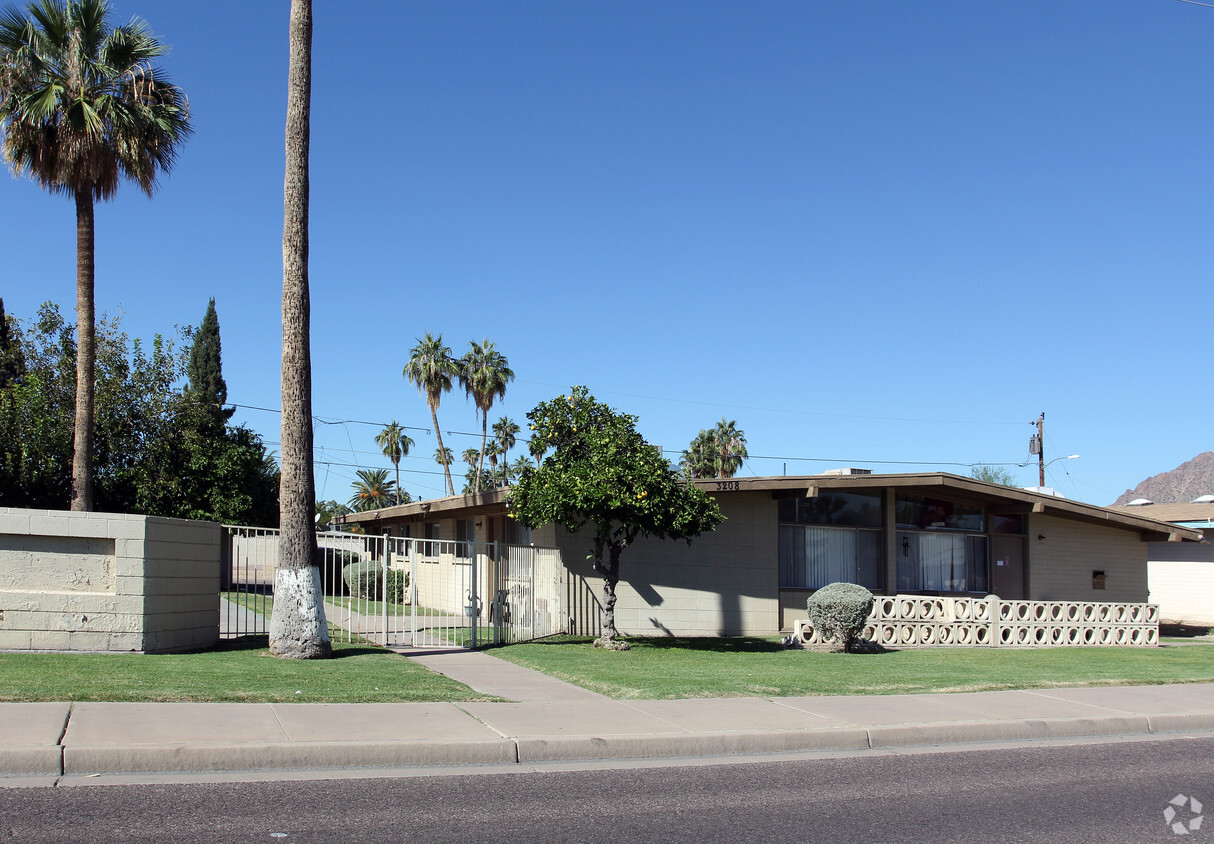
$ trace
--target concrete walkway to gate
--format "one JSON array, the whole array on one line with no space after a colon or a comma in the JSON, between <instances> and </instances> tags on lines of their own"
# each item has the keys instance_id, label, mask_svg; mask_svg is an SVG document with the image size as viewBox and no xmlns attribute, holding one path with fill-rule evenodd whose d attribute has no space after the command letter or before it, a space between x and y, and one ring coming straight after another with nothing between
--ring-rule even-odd
<instances>
[{"instance_id":1,"label":"concrete walkway to gate","mask_svg":"<svg viewBox=\"0 0 1214 844\"><path fill-rule=\"evenodd\" d=\"M660 760L736 760L739 754L859 753L946 745L977 748L991 742L1082 741L1129 737L1173 739L1214 733L1214 684L1071 688L949 694L663 700L614 700L476 651L402 651L409 658L505 702L344 704L107 703L0 703L0 785L64 785L208 778L220 780L307 777L386 776L411 772L519 771L602 764L653 764Z\"/></svg>"}]
</instances>

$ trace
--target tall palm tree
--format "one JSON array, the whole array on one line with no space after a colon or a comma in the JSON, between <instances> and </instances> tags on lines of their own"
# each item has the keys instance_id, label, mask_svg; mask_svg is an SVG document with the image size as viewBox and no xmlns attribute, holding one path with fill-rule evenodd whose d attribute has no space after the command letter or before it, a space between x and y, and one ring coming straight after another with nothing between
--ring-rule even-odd
<instances>
[{"instance_id":1,"label":"tall palm tree","mask_svg":"<svg viewBox=\"0 0 1214 844\"><path fill-rule=\"evenodd\" d=\"M518 424L504 416L495 423L492 428L495 441L500 448L501 454L506 455L517 443L517 436L521 430Z\"/></svg>"},{"instance_id":2,"label":"tall palm tree","mask_svg":"<svg viewBox=\"0 0 1214 844\"><path fill-rule=\"evenodd\" d=\"M280 536L278 568L275 577L275 599L269 629L270 651L279 657L316 658L331 656L331 643L324 613L314 527L313 432L312 428L308 266L309 152L312 18L310 0L291 0L290 13L284 196L282 319L283 329L281 380L282 409L281 424Z\"/></svg>"},{"instance_id":3,"label":"tall palm tree","mask_svg":"<svg viewBox=\"0 0 1214 844\"><path fill-rule=\"evenodd\" d=\"M390 459L394 466L396 475L395 487L396 491L396 503L402 503L399 473L399 467L401 459L408 454L411 447L415 445L414 441L406 434L405 430L396 420L392 420L375 438L375 442L381 449L384 455Z\"/></svg>"},{"instance_id":4,"label":"tall palm tree","mask_svg":"<svg viewBox=\"0 0 1214 844\"><path fill-rule=\"evenodd\" d=\"M452 356L450 348L443 344L441 333L436 338L428 331L424 338L419 338L418 343L411 351L410 359L405 366L402 374L408 381L418 387L419 393L423 395L431 411L434 428L438 441L438 453L443 459L438 460L444 467L447 494L455 495L450 473L450 451L444 447L437 419L437 411L443 393L451 391L453 379L459 375L459 365Z\"/></svg>"},{"instance_id":5,"label":"tall palm tree","mask_svg":"<svg viewBox=\"0 0 1214 844\"><path fill-rule=\"evenodd\" d=\"M2 149L16 176L27 174L50 192L71 196L75 202L77 241L77 375L71 510L93 510L93 456L95 339L94 316L94 204L114 196L124 176L137 183L148 196L152 196L160 173L170 171L179 149L191 131L186 97L151 62L168 51L155 39L146 23L136 17L126 26L110 27L105 0L42 0L27 7L28 17L11 8L0 17L0 124L6 129Z\"/></svg>"},{"instance_id":6,"label":"tall palm tree","mask_svg":"<svg viewBox=\"0 0 1214 844\"><path fill-rule=\"evenodd\" d=\"M361 512L378 509L391 505L395 499L394 483L388 479L388 471L384 469L361 469L356 472L357 478L351 485L354 491L348 502L348 506L357 512Z\"/></svg>"},{"instance_id":7,"label":"tall palm tree","mask_svg":"<svg viewBox=\"0 0 1214 844\"><path fill-rule=\"evenodd\" d=\"M466 449L462 452L461 457L468 465L470 471L474 471L479 460L480 454L479 449L472 447Z\"/></svg>"},{"instance_id":8,"label":"tall palm tree","mask_svg":"<svg viewBox=\"0 0 1214 844\"><path fill-rule=\"evenodd\" d=\"M680 467L687 478L701 478L714 476L716 472L716 440L713 431L701 430L682 454L680 461Z\"/></svg>"},{"instance_id":9,"label":"tall palm tree","mask_svg":"<svg viewBox=\"0 0 1214 844\"><path fill-rule=\"evenodd\" d=\"M435 462L444 467L445 472L447 472L447 482L450 483L449 466L454 462L454 455L452 449L444 446L436 449L434 453ZM446 487L443 492L446 493Z\"/></svg>"},{"instance_id":10,"label":"tall palm tree","mask_svg":"<svg viewBox=\"0 0 1214 844\"><path fill-rule=\"evenodd\" d=\"M482 416L482 432L481 455L473 488L480 489L479 479L483 470L488 428L487 416L496 399L504 397L507 385L515 376L509 367L507 358L496 350L494 343L485 338L480 344L470 341L470 350L459 361L459 380L467 395L473 399Z\"/></svg>"},{"instance_id":11,"label":"tall palm tree","mask_svg":"<svg viewBox=\"0 0 1214 844\"><path fill-rule=\"evenodd\" d=\"M732 478L747 457L746 440L743 431L737 428L735 419L727 421L723 417L711 432L714 440L714 462L718 478Z\"/></svg>"},{"instance_id":12,"label":"tall palm tree","mask_svg":"<svg viewBox=\"0 0 1214 844\"><path fill-rule=\"evenodd\" d=\"M528 442L528 452L534 459L537 468L541 466L547 447L543 440L537 436L533 436Z\"/></svg>"}]
</instances>

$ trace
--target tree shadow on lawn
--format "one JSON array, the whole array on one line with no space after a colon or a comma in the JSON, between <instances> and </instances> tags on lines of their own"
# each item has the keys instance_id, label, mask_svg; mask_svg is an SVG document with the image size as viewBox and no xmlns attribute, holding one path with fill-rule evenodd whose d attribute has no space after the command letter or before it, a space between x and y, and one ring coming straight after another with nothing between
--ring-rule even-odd
<instances>
[{"instance_id":1,"label":"tree shadow on lawn","mask_svg":"<svg viewBox=\"0 0 1214 844\"><path fill-rule=\"evenodd\" d=\"M786 650L779 640L748 636L726 637L632 637L619 637L634 648L649 648L661 650L679 650L712 653L772 653ZM592 646L594 637L562 634L519 644L554 646Z\"/></svg>"},{"instance_id":2,"label":"tree shadow on lawn","mask_svg":"<svg viewBox=\"0 0 1214 844\"><path fill-rule=\"evenodd\" d=\"M226 639L221 639L218 645L203 652L204 653L268 651L269 646L268 635L249 635ZM331 658L338 659L373 654L389 654L393 652L376 646L352 645L345 645L334 643Z\"/></svg>"}]
</instances>

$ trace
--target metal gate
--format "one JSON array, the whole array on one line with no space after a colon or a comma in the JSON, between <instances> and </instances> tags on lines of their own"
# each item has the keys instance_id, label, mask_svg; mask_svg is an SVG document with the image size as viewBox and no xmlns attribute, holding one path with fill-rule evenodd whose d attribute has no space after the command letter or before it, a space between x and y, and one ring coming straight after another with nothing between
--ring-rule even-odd
<instances>
[{"instance_id":1,"label":"metal gate","mask_svg":"<svg viewBox=\"0 0 1214 844\"><path fill-rule=\"evenodd\" d=\"M426 648L472 647L523 641L566 631L568 615L564 607L565 571L558 549L469 541L434 540L328 532L317 534L318 558L326 617L335 641L367 640L381 645ZM227 526L221 602L221 635L229 637L267 633L278 554L278 531Z\"/></svg>"}]
</instances>

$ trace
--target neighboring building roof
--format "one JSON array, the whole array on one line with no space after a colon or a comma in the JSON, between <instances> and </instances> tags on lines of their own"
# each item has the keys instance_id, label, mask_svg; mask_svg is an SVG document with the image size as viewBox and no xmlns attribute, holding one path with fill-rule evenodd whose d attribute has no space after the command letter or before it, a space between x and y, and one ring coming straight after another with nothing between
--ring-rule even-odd
<instances>
[{"instance_id":1,"label":"neighboring building roof","mask_svg":"<svg viewBox=\"0 0 1214 844\"><path fill-rule=\"evenodd\" d=\"M715 495L752 491L767 491L778 497L782 494L812 496L826 490L853 490L894 488L927 496L942 495L980 505L994 504L1007 513L1039 513L1141 533L1145 541L1200 541L1202 537L1199 531L1169 523L1169 519L1145 511L1152 508L1107 508L1021 489L945 473L914 473L910 474L872 474L752 477L727 479L696 479L692 481L697 487ZM373 511L353 513L334 520L339 523L373 523L381 521L425 521L429 519L505 513L509 488L500 488L482 493L455 496L410 503ZM1210 516L1214 516L1214 505L1205 505Z\"/></svg>"},{"instance_id":2,"label":"neighboring building roof","mask_svg":"<svg viewBox=\"0 0 1214 844\"><path fill-rule=\"evenodd\" d=\"M1199 499L1190 503L1123 505L1116 505L1109 509L1121 512L1128 511L1141 514L1150 518L1191 527L1198 526L1214 526L1214 503L1203 502Z\"/></svg>"}]
</instances>

